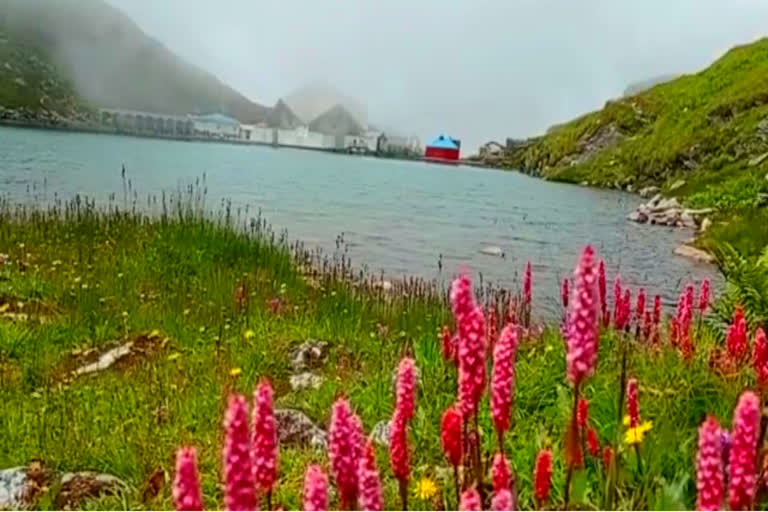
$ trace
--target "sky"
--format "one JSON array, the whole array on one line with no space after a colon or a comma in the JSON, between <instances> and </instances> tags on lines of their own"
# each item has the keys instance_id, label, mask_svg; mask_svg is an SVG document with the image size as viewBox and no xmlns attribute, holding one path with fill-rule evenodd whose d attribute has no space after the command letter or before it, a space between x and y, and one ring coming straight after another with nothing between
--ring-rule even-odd
<instances>
[{"instance_id":1,"label":"sky","mask_svg":"<svg viewBox=\"0 0 768 512\"><path fill-rule=\"evenodd\" d=\"M365 103L369 122L398 129L401 133L419 135L424 143L443 131L463 141L463 148L472 149L489 140L526 137L541 133L549 126L601 107L607 100L620 96L629 84L662 75L697 72L734 45L768 35L768 0L345 0L107 0L130 16L142 29L182 57L212 73L254 101L269 105L307 83L324 82Z\"/></svg>"}]
</instances>

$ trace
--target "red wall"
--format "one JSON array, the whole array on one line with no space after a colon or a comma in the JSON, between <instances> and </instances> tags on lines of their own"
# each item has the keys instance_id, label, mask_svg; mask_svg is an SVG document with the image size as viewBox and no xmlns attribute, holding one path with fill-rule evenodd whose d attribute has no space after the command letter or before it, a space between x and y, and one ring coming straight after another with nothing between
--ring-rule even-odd
<instances>
[{"instance_id":1,"label":"red wall","mask_svg":"<svg viewBox=\"0 0 768 512\"><path fill-rule=\"evenodd\" d=\"M425 158L430 159L455 160L459 160L459 149L439 148L427 146L425 154Z\"/></svg>"}]
</instances>

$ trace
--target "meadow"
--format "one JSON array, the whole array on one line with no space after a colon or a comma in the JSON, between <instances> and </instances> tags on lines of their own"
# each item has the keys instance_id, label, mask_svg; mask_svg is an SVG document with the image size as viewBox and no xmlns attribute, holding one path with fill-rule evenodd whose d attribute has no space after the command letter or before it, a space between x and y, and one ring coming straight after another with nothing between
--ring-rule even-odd
<instances>
[{"instance_id":1,"label":"meadow","mask_svg":"<svg viewBox=\"0 0 768 512\"><path fill-rule=\"evenodd\" d=\"M274 394L274 408L300 410L321 429L328 430L333 404L343 397L360 419L364 435L395 415L397 367L405 356L415 363L415 410L407 425L408 483L405 490L410 509L455 509L458 505L454 471L441 446L441 418L457 401L457 367L443 347L461 327L446 285L414 279L384 283L380 276L358 273L343 254L324 255L290 242L259 219L225 205L213 214L203 214L195 191L184 196L163 198L152 216L115 203L99 207L86 200L27 206L4 202L0 209L0 469L35 463L47 474L89 470L112 474L126 483L120 492L84 500L75 506L87 509L172 509L177 449L195 446L203 504L208 510L228 506L222 452L227 442L223 422L231 395L242 394L249 403L256 387L267 379ZM465 425L479 441L471 450L478 460L462 463L463 488L477 487L488 508L492 489L488 474L493 456L501 450L510 464L518 508L625 509L692 509L697 504L696 471L699 428L709 413L728 429L741 391L759 384L752 362L753 328L748 334L748 355L731 361L726 339L694 310L687 339L669 333L669 311L647 332L644 315L635 315L634 289L628 319L616 329L615 318L600 323L598 351L594 373L579 382L579 396L589 404L582 434L592 428L600 450L573 441L576 410L573 381L568 376L563 324L542 322L536 311L526 311L527 290L500 290L482 286L468 292L484 314L483 343L495 344L503 327L513 321L519 345L514 352L514 387L508 432L496 435L487 390L482 389L474 424ZM316 464L330 475L329 507L341 506L326 449L285 442L280 444L278 478L268 500L273 509L301 509L306 466ZM328 349L313 369L317 388L292 390L292 352L309 340L325 340ZM386 445L373 444L385 509L400 509L402 496ZM78 369L130 341L130 353L107 369L78 374ZM641 428L625 425L628 381L635 380ZM32 508L56 508L58 485L42 485L31 499ZM551 483L541 499L542 473L535 477L536 460L547 449L551 455ZM761 469L752 506L759 509L767 504ZM490 381L493 370L491 349L487 347L482 364ZM607 310L613 317L613 276L608 276ZM654 293L648 289L646 311L650 312ZM763 427L755 447L762 454ZM535 274L529 291L538 294ZM269 505L261 494L260 507Z\"/></svg>"}]
</instances>

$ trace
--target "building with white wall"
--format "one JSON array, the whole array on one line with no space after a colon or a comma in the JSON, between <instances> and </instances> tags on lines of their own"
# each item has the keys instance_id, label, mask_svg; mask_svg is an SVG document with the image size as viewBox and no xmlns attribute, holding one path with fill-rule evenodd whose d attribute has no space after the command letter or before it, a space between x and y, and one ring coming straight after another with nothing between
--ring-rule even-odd
<instances>
[{"instance_id":1,"label":"building with white wall","mask_svg":"<svg viewBox=\"0 0 768 512\"><path fill-rule=\"evenodd\" d=\"M192 116L194 130L196 134L210 137L229 138L240 138L240 122L235 119L221 114L216 113L206 115Z\"/></svg>"}]
</instances>

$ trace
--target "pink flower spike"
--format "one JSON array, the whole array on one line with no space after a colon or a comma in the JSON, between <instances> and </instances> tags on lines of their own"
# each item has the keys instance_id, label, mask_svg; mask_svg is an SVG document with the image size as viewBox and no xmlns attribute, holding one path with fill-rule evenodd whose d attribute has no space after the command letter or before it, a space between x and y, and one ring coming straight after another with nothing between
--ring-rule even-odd
<instances>
[{"instance_id":1,"label":"pink flower spike","mask_svg":"<svg viewBox=\"0 0 768 512\"><path fill-rule=\"evenodd\" d=\"M567 310L569 301L569 282L567 278L562 280L561 291L561 301L563 308Z\"/></svg>"},{"instance_id":2,"label":"pink flower spike","mask_svg":"<svg viewBox=\"0 0 768 512\"><path fill-rule=\"evenodd\" d=\"M625 329L629 329L631 317L631 291L628 287L624 291L624 297L622 301L621 318L621 328L627 330Z\"/></svg>"},{"instance_id":3,"label":"pink flower spike","mask_svg":"<svg viewBox=\"0 0 768 512\"><path fill-rule=\"evenodd\" d=\"M494 457L491 469L491 477L493 484L493 490L498 491L504 489L509 490L511 483L511 474L509 464L502 452L498 452Z\"/></svg>"},{"instance_id":4,"label":"pink flower spike","mask_svg":"<svg viewBox=\"0 0 768 512\"><path fill-rule=\"evenodd\" d=\"M587 246L584 250L575 271L573 297L568 325L567 350L567 371L568 377L574 385L579 385L583 380L594 372L597 358L599 301L597 285L597 274L594 259L594 252L591 246Z\"/></svg>"},{"instance_id":5,"label":"pink flower spike","mask_svg":"<svg viewBox=\"0 0 768 512\"><path fill-rule=\"evenodd\" d=\"M460 323L462 318L474 310L476 306L473 292L471 282L467 275L461 275L453 281L450 293L450 299L452 307L452 311L456 322L457 328Z\"/></svg>"},{"instance_id":6,"label":"pink flower spike","mask_svg":"<svg viewBox=\"0 0 768 512\"><path fill-rule=\"evenodd\" d=\"M753 506L757 487L756 467L757 447L758 436L760 432L760 400L753 391L746 391L741 394L734 414L728 473L730 481L729 486L728 502L731 510L749 510Z\"/></svg>"},{"instance_id":7,"label":"pink flower spike","mask_svg":"<svg viewBox=\"0 0 768 512\"><path fill-rule=\"evenodd\" d=\"M577 412L577 425L580 430L586 428L588 421L588 407L589 409L588 401L584 398L580 398L578 403Z\"/></svg>"},{"instance_id":8,"label":"pink flower spike","mask_svg":"<svg viewBox=\"0 0 768 512\"><path fill-rule=\"evenodd\" d=\"M495 491L492 497L491 506L491 511L510 511L515 510L514 501L511 491L508 489L501 489Z\"/></svg>"},{"instance_id":9,"label":"pink flower spike","mask_svg":"<svg viewBox=\"0 0 768 512\"><path fill-rule=\"evenodd\" d=\"M456 354L456 348L454 344L454 338L448 327L444 326L441 333L442 353L445 361L454 361Z\"/></svg>"},{"instance_id":10,"label":"pink flower spike","mask_svg":"<svg viewBox=\"0 0 768 512\"><path fill-rule=\"evenodd\" d=\"M638 325L643 322L646 310L646 293L644 288L640 288L638 292L636 307L636 317Z\"/></svg>"},{"instance_id":11,"label":"pink flower spike","mask_svg":"<svg viewBox=\"0 0 768 512\"><path fill-rule=\"evenodd\" d=\"M526 264L524 273L523 294L523 299L525 304L530 304L532 300L532 270L530 260Z\"/></svg>"},{"instance_id":12,"label":"pink flower spike","mask_svg":"<svg viewBox=\"0 0 768 512\"><path fill-rule=\"evenodd\" d=\"M600 259L598 269L598 283L600 300L601 310L602 315L605 320L609 314L607 310L607 294L606 279L605 264L603 260ZM607 327L607 320L606 323L605 327Z\"/></svg>"},{"instance_id":13,"label":"pink flower spike","mask_svg":"<svg viewBox=\"0 0 768 512\"><path fill-rule=\"evenodd\" d=\"M617 331L622 329L621 321L623 302L623 291L621 283L621 277L617 275L614 282L614 309L613 313L614 323L614 327Z\"/></svg>"},{"instance_id":14,"label":"pink flower spike","mask_svg":"<svg viewBox=\"0 0 768 512\"><path fill-rule=\"evenodd\" d=\"M473 486L464 491L461 495L459 510L462 511L482 511L482 506L480 497L477 491Z\"/></svg>"},{"instance_id":15,"label":"pink flower spike","mask_svg":"<svg viewBox=\"0 0 768 512\"><path fill-rule=\"evenodd\" d=\"M661 298L658 294L654 297L653 314L653 322L654 326L658 328L660 324L661 316Z\"/></svg>"},{"instance_id":16,"label":"pink flower spike","mask_svg":"<svg viewBox=\"0 0 768 512\"><path fill-rule=\"evenodd\" d=\"M637 427L639 423L638 385L636 378L630 378L627 383L627 409L630 420L630 427L633 428Z\"/></svg>"},{"instance_id":17,"label":"pink flower spike","mask_svg":"<svg viewBox=\"0 0 768 512\"><path fill-rule=\"evenodd\" d=\"M277 427L273 407L273 394L272 389L268 381L264 380L259 385L254 395L252 458L255 482L258 488L265 492L271 491L277 479L278 463L278 450Z\"/></svg>"},{"instance_id":18,"label":"pink flower spike","mask_svg":"<svg viewBox=\"0 0 768 512\"><path fill-rule=\"evenodd\" d=\"M700 290L698 307L700 314L704 314L708 308L709 304L710 294L710 282L708 279L704 279L701 284Z\"/></svg>"},{"instance_id":19,"label":"pink flower spike","mask_svg":"<svg viewBox=\"0 0 768 512\"><path fill-rule=\"evenodd\" d=\"M403 357L399 363L396 390L396 403L395 407L401 412L406 420L410 420L414 416L415 403L416 369L414 360L408 357Z\"/></svg>"},{"instance_id":20,"label":"pink flower spike","mask_svg":"<svg viewBox=\"0 0 768 512\"><path fill-rule=\"evenodd\" d=\"M390 462L393 473L399 482L408 484L410 476L410 465L408 445L407 427L407 423L404 417L396 410L394 416L391 421L391 428L389 452L390 458Z\"/></svg>"},{"instance_id":21,"label":"pink flower spike","mask_svg":"<svg viewBox=\"0 0 768 512\"><path fill-rule=\"evenodd\" d=\"M225 507L229 510L235 511L248 510L254 510L258 509L253 476L248 418L248 409L246 399L240 395L232 395L229 399L225 422L226 434L224 452Z\"/></svg>"},{"instance_id":22,"label":"pink flower spike","mask_svg":"<svg viewBox=\"0 0 768 512\"><path fill-rule=\"evenodd\" d=\"M723 509L723 500L725 493L722 451L721 430L716 418L709 415L699 429L699 439L696 465L697 509L704 511L717 511Z\"/></svg>"},{"instance_id":23,"label":"pink flower spike","mask_svg":"<svg viewBox=\"0 0 768 512\"><path fill-rule=\"evenodd\" d=\"M199 477L197 466L196 451L194 447L184 447L179 449L177 453L176 468L172 493L176 510L183 511L202 511L203 507L202 496L200 488Z\"/></svg>"},{"instance_id":24,"label":"pink flower spike","mask_svg":"<svg viewBox=\"0 0 768 512\"><path fill-rule=\"evenodd\" d=\"M327 477L321 468L317 464L312 464L307 468L304 479L303 500L303 509L306 511L324 511L329 510L328 501L328 481Z\"/></svg>"},{"instance_id":25,"label":"pink flower spike","mask_svg":"<svg viewBox=\"0 0 768 512\"><path fill-rule=\"evenodd\" d=\"M342 508L350 508L356 503L358 492L358 483L357 478L358 462L362 454L362 436L359 419L353 413L347 400L341 397L334 404L332 408L331 424L329 430L329 459L333 476L340 494Z\"/></svg>"},{"instance_id":26,"label":"pink flower spike","mask_svg":"<svg viewBox=\"0 0 768 512\"><path fill-rule=\"evenodd\" d=\"M534 474L534 494L540 505L544 503L548 500L551 486L552 466L552 454L550 449L544 449L539 452L536 459Z\"/></svg>"},{"instance_id":27,"label":"pink flower spike","mask_svg":"<svg viewBox=\"0 0 768 512\"><path fill-rule=\"evenodd\" d=\"M458 467L461 463L463 452L462 427L462 418L460 409L456 406L452 406L445 411L442 417L441 424L441 442L444 453L449 461L454 467Z\"/></svg>"},{"instance_id":28,"label":"pink flower spike","mask_svg":"<svg viewBox=\"0 0 768 512\"><path fill-rule=\"evenodd\" d=\"M377 471L374 448L372 443L369 439L365 447L363 456L359 462L358 474L359 490L359 505L361 510L374 511L378 511L382 510L382 488L378 470Z\"/></svg>"},{"instance_id":29,"label":"pink flower spike","mask_svg":"<svg viewBox=\"0 0 768 512\"><path fill-rule=\"evenodd\" d=\"M500 338L494 349L493 360L494 364L491 385L491 416L498 433L501 434L509 428L510 422L510 412L514 387L515 367L515 356L518 344L517 325L507 325L502 331Z\"/></svg>"},{"instance_id":30,"label":"pink flower spike","mask_svg":"<svg viewBox=\"0 0 768 512\"><path fill-rule=\"evenodd\" d=\"M758 328L755 337L755 343L753 355L753 365L756 373L758 385L759 387L764 388L768 387L768 341L766 338L766 334L762 328Z\"/></svg>"},{"instance_id":31,"label":"pink flower spike","mask_svg":"<svg viewBox=\"0 0 768 512\"><path fill-rule=\"evenodd\" d=\"M459 326L459 399L464 417L469 418L475 414L481 397L485 389L485 359L484 329L485 323L482 309L477 307L462 317Z\"/></svg>"}]
</instances>

